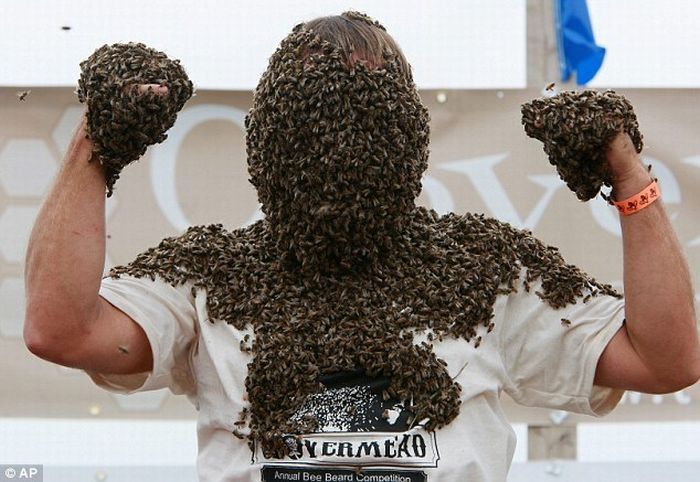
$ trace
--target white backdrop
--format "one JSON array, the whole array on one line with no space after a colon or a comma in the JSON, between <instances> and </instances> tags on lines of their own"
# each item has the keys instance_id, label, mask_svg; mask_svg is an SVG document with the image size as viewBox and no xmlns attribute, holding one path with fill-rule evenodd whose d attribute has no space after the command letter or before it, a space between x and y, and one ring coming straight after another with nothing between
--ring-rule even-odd
<instances>
[{"instance_id":1,"label":"white backdrop","mask_svg":"<svg viewBox=\"0 0 700 482\"><path fill-rule=\"evenodd\" d=\"M297 0L293 2L282 0L199 0L195 2L179 0L120 0L116 2L95 0L3 0L0 4L0 18L9 19L0 30L0 86L75 86L79 73L78 63L104 43L140 41L182 60L197 89L252 90L280 40L298 23L318 16L336 14L351 9L362 11L382 22L411 60L419 87L466 89L489 88L524 88L526 80L526 4L525 0L355 0Z\"/></svg>"},{"instance_id":2,"label":"white backdrop","mask_svg":"<svg viewBox=\"0 0 700 482\"><path fill-rule=\"evenodd\" d=\"M653 88L696 88L700 86L700 63L695 52L700 42L700 3L695 0L588 0L590 17L597 43L606 48L606 56L600 71L589 85L596 87Z\"/></svg>"}]
</instances>

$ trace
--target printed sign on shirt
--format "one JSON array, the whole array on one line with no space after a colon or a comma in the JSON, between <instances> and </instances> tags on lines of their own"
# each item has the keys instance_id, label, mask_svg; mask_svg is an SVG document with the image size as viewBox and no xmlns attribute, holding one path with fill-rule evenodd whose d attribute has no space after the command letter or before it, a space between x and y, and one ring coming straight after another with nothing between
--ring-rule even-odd
<instances>
[{"instance_id":1,"label":"printed sign on shirt","mask_svg":"<svg viewBox=\"0 0 700 482\"><path fill-rule=\"evenodd\" d=\"M261 468L261 481L266 482L284 482L288 481L297 482L426 482L426 474L421 471L376 469L366 470L314 468L299 466L280 466L268 465Z\"/></svg>"}]
</instances>

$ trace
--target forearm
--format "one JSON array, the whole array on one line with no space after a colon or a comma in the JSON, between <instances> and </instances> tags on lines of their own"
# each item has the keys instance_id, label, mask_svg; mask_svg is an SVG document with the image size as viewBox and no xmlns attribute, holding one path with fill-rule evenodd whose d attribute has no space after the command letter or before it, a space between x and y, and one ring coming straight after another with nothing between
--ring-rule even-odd
<instances>
[{"instance_id":1,"label":"forearm","mask_svg":"<svg viewBox=\"0 0 700 482\"><path fill-rule=\"evenodd\" d=\"M59 339L66 340L77 338L88 329L86 320L94 319L99 308L98 292L104 267L105 251L105 182L101 167L97 161L88 162L92 151L91 143L85 140L81 125L77 131L65 156L57 178L38 215L30 237L26 259L25 273L27 301L25 334L28 344L47 344Z\"/></svg>"},{"instance_id":2,"label":"forearm","mask_svg":"<svg viewBox=\"0 0 700 482\"><path fill-rule=\"evenodd\" d=\"M624 280L626 324L631 343L649 369L665 380L682 384L697 374L700 366L700 353L694 308L694 297L689 269L678 240L663 206L661 199L629 216L620 215L623 238L624 262ZM638 160L634 168L621 180L615 184L615 198L619 200L632 196L646 187L652 179Z\"/></svg>"}]
</instances>

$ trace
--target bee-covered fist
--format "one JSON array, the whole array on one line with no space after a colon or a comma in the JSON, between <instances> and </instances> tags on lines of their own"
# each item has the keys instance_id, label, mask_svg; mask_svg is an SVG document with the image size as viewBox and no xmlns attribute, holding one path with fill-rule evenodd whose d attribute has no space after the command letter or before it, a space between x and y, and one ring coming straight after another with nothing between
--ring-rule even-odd
<instances>
[{"instance_id":1,"label":"bee-covered fist","mask_svg":"<svg viewBox=\"0 0 700 482\"><path fill-rule=\"evenodd\" d=\"M104 169L108 197L122 169L145 154L147 146L164 141L167 136L166 132L174 124L177 114L193 93L193 86L179 60L170 60L165 53L154 50L140 43L103 45L80 64L81 70L77 93L79 100L87 105L87 119L86 132L94 146L94 153Z\"/></svg>"},{"instance_id":2,"label":"bee-covered fist","mask_svg":"<svg viewBox=\"0 0 700 482\"><path fill-rule=\"evenodd\" d=\"M603 92L585 90L581 91L565 91L553 97L536 99L522 105L522 121L527 135L541 141L551 164L555 166L560 176L581 201L586 201L596 196L603 185L615 187L616 176L624 176L634 162L639 163L637 153L641 152L643 144L637 120L630 102L621 95L609 90Z\"/></svg>"}]
</instances>

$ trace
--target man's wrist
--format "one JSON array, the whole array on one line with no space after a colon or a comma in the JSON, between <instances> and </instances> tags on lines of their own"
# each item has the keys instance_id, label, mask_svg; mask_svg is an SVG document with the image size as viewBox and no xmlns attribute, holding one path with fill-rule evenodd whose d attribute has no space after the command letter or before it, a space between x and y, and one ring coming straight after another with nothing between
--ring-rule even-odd
<instances>
[{"instance_id":1,"label":"man's wrist","mask_svg":"<svg viewBox=\"0 0 700 482\"><path fill-rule=\"evenodd\" d=\"M621 201L635 195L647 187L653 180L647 168L640 163L639 163L623 177L613 180L613 187L612 196L614 201Z\"/></svg>"}]
</instances>

